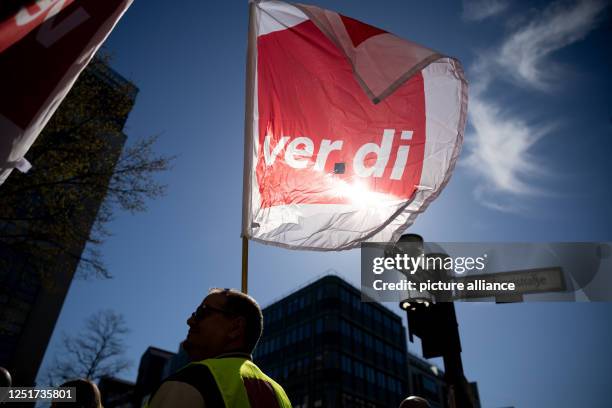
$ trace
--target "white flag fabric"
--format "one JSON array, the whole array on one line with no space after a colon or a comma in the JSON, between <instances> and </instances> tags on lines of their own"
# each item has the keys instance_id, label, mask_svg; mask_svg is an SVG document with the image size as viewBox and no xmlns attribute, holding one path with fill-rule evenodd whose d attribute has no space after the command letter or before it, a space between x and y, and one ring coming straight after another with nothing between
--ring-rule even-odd
<instances>
[{"instance_id":1,"label":"white flag fabric","mask_svg":"<svg viewBox=\"0 0 612 408\"><path fill-rule=\"evenodd\" d=\"M81 72L107 37L123 14L131 4L133 0L38 0L30 3L5 20L0 20L0 186L15 168L25 171L30 167L24 156L70 89Z\"/></svg>"},{"instance_id":2,"label":"white flag fabric","mask_svg":"<svg viewBox=\"0 0 612 408\"><path fill-rule=\"evenodd\" d=\"M294 249L335 250L354 248L364 241L396 241L402 233L441 191L448 181L461 148L467 113L467 84L458 61L377 28L331 11L305 5L294 5L278 1L259 1L251 4L245 132L245 173L242 235L253 240Z\"/></svg>"}]
</instances>

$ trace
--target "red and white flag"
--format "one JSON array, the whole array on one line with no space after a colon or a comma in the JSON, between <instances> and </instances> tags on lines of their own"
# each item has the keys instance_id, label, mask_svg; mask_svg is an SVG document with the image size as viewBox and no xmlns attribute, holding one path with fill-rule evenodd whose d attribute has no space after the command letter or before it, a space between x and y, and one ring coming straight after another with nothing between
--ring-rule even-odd
<instances>
[{"instance_id":1,"label":"red and white flag","mask_svg":"<svg viewBox=\"0 0 612 408\"><path fill-rule=\"evenodd\" d=\"M458 61L372 26L331 11L312 6L274 1L256 1L251 4L245 135L245 172L242 234L252 240L297 249L336 250L357 247L362 240L386 242L398 239L401 234L441 191L448 181L460 151L467 113L467 84Z\"/></svg>"},{"instance_id":2,"label":"red and white flag","mask_svg":"<svg viewBox=\"0 0 612 408\"><path fill-rule=\"evenodd\" d=\"M5 20L0 20L0 185L4 182L14 167L26 172L29 166L24 156L70 89L81 72L104 41L133 0L37 0L30 3Z\"/></svg>"}]
</instances>

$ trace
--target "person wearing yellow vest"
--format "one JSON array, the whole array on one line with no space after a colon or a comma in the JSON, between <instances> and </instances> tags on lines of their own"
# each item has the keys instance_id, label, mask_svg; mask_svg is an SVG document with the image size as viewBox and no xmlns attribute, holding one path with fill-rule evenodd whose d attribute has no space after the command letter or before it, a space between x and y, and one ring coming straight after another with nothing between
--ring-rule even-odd
<instances>
[{"instance_id":1,"label":"person wearing yellow vest","mask_svg":"<svg viewBox=\"0 0 612 408\"><path fill-rule=\"evenodd\" d=\"M252 361L251 355L262 333L263 319L260 307L252 297L232 289L212 289L202 303L187 321L189 328L186 340L181 344L192 362L163 381L157 389L152 393L147 406L152 408L291 408L291 404L283 388L259 369Z\"/></svg>"}]
</instances>

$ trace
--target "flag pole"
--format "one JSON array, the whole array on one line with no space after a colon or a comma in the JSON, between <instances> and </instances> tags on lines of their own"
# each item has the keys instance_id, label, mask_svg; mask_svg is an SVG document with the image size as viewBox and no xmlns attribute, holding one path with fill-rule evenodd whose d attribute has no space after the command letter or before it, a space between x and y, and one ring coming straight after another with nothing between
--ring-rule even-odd
<instances>
[{"instance_id":1,"label":"flag pole","mask_svg":"<svg viewBox=\"0 0 612 408\"><path fill-rule=\"evenodd\" d=\"M255 96L254 92L256 57L256 12L255 14L256 1L249 0L249 19L246 75L245 88L245 120L244 143L243 187L242 226L241 236L242 240L242 264L241 287L242 292L248 294L248 240L250 235L251 215L251 181L253 165L254 103Z\"/></svg>"},{"instance_id":2,"label":"flag pole","mask_svg":"<svg viewBox=\"0 0 612 408\"><path fill-rule=\"evenodd\" d=\"M242 276L241 291L246 294L248 293L248 238L244 236L242 238Z\"/></svg>"}]
</instances>

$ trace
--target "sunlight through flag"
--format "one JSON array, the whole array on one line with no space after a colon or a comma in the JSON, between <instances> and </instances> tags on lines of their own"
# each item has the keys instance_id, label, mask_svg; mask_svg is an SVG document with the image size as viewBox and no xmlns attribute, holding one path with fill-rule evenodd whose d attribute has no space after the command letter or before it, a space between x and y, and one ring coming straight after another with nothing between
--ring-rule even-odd
<instances>
[{"instance_id":1,"label":"sunlight through flag","mask_svg":"<svg viewBox=\"0 0 612 408\"><path fill-rule=\"evenodd\" d=\"M259 1L251 3L245 132L245 161L243 219L243 237L261 242L295 249L336 250L354 248L364 241L396 241L402 233L441 191L449 179L461 148L467 108L467 85L460 63L456 60L372 26L335 12L308 5L295 5L277 1Z\"/></svg>"}]
</instances>

